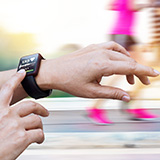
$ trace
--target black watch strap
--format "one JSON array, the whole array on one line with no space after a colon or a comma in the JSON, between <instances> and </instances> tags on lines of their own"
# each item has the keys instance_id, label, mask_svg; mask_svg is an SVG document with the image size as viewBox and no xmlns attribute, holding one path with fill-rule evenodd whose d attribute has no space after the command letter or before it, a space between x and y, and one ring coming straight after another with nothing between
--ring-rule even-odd
<instances>
[{"instance_id":1,"label":"black watch strap","mask_svg":"<svg viewBox=\"0 0 160 160\"><path fill-rule=\"evenodd\" d=\"M37 99L49 96L51 94L52 90L41 90L37 84L35 80L34 76L26 76L22 82L22 85L25 90L29 96L31 96L33 98Z\"/></svg>"}]
</instances>

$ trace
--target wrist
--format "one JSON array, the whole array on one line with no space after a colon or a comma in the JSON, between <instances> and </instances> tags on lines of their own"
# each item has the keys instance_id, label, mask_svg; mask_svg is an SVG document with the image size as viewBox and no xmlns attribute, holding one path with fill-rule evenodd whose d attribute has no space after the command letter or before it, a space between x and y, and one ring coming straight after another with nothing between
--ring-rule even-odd
<instances>
[{"instance_id":1,"label":"wrist","mask_svg":"<svg viewBox=\"0 0 160 160\"><path fill-rule=\"evenodd\" d=\"M36 99L42 98L46 97L50 95L52 91L51 89L47 90L46 87L47 89L46 82L44 74L42 78L42 75L40 81L38 81L39 85L37 83L35 78L36 78L38 74L40 69L41 63L41 61L43 66L43 64L42 60L44 60L43 56L39 53L35 53L37 54L33 54L21 57L21 58L18 65L18 71L22 69L25 69L26 71L26 76L21 83L24 89L29 96ZM43 68L42 66L41 68Z\"/></svg>"},{"instance_id":2,"label":"wrist","mask_svg":"<svg viewBox=\"0 0 160 160\"><path fill-rule=\"evenodd\" d=\"M56 82L57 80L55 72L56 68L55 69L56 65L54 65L55 61L56 60L52 59L50 60L42 60L40 66L38 74L35 78L36 81L39 87L43 90L56 89Z\"/></svg>"},{"instance_id":3,"label":"wrist","mask_svg":"<svg viewBox=\"0 0 160 160\"><path fill-rule=\"evenodd\" d=\"M45 69L46 61L48 60L42 60L40 66L39 71L36 77L35 78L36 82L38 85L40 89L44 90L48 90L49 89L47 77Z\"/></svg>"}]
</instances>

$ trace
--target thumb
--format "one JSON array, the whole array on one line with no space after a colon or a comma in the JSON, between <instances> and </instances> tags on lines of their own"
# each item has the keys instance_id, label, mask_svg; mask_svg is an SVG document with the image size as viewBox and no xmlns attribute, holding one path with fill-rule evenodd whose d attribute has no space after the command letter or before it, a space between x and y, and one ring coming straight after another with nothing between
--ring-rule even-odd
<instances>
[{"instance_id":1,"label":"thumb","mask_svg":"<svg viewBox=\"0 0 160 160\"><path fill-rule=\"evenodd\" d=\"M131 101L130 100L130 97L128 93L125 91L119 88L107 86L98 85L98 87L96 84L96 88L94 85L94 89L93 89L95 93L93 94L97 97L94 98L101 98L114 99L121 100L127 102Z\"/></svg>"}]
</instances>

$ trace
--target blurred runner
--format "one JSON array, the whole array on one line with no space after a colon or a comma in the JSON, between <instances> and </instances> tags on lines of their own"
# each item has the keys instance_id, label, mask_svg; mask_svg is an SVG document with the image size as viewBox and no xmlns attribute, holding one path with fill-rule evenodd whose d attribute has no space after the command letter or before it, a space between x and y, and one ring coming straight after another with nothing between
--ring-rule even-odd
<instances>
[{"instance_id":1,"label":"blurred runner","mask_svg":"<svg viewBox=\"0 0 160 160\"><path fill-rule=\"evenodd\" d=\"M136 12L144 8L150 7L151 3L141 4L136 4L135 0L112 0L107 8L111 10L117 11L117 16L115 20L114 19L114 24L109 34L112 41L114 41L120 44L128 50L131 54L133 58L137 60L139 56L139 52L141 52L141 50L139 46L135 40L135 31L134 31L136 23ZM94 123L104 125L109 125L113 123L107 116L106 110L102 109L101 108L105 100L97 100L93 105L93 106L88 109L87 110L87 117ZM159 116L151 114L147 109L138 108L136 107L137 108L124 109L123 111L128 114L133 118L137 120L150 120L155 119ZM122 76L117 76L119 77L113 77L108 83L107 81L107 85L112 85L116 82L121 80ZM126 78L129 79L134 85L134 79L132 75L131 75Z\"/></svg>"},{"instance_id":2,"label":"blurred runner","mask_svg":"<svg viewBox=\"0 0 160 160\"><path fill-rule=\"evenodd\" d=\"M151 32L151 40L150 44L152 49L155 56L155 59L154 64L151 65L155 65L159 66L160 56L160 0L151 0L152 4L154 4L155 7L152 7L150 12L150 16L151 20L150 24L151 28L150 26Z\"/></svg>"}]
</instances>

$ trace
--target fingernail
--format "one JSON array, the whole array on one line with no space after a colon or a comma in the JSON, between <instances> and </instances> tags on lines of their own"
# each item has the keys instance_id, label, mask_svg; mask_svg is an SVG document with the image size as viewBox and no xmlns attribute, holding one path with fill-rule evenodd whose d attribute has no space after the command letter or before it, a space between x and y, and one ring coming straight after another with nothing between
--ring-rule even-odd
<instances>
[{"instance_id":1,"label":"fingernail","mask_svg":"<svg viewBox=\"0 0 160 160\"><path fill-rule=\"evenodd\" d=\"M127 102L131 101L130 100L130 97L126 95L122 97L122 101Z\"/></svg>"},{"instance_id":2,"label":"fingernail","mask_svg":"<svg viewBox=\"0 0 160 160\"><path fill-rule=\"evenodd\" d=\"M26 70L22 69L17 72L19 73L24 73L25 71Z\"/></svg>"},{"instance_id":3,"label":"fingernail","mask_svg":"<svg viewBox=\"0 0 160 160\"><path fill-rule=\"evenodd\" d=\"M127 50L127 53L130 57L130 54Z\"/></svg>"},{"instance_id":4,"label":"fingernail","mask_svg":"<svg viewBox=\"0 0 160 160\"><path fill-rule=\"evenodd\" d=\"M49 116L49 114L50 114L48 110L47 111L47 116Z\"/></svg>"},{"instance_id":5,"label":"fingernail","mask_svg":"<svg viewBox=\"0 0 160 160\"><path fill-rule=\"evenodd\" d=\"M154 69L154 72L159 75L160 75L160 72Z\"/></svg>"}]
</instances>

